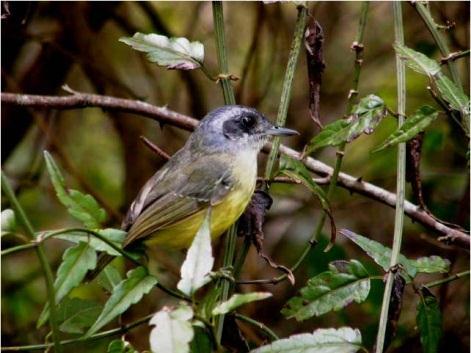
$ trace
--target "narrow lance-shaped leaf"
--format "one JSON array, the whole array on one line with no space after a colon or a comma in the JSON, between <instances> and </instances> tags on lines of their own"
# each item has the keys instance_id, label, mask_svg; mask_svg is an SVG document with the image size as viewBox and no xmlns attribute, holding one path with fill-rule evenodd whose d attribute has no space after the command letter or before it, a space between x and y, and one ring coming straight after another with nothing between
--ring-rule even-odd
<instances>
[{"instance_id":1,"label":"narrow lance-shaped leaf","mask_svg":"<svg viewBox=\"0 0 471 353\"><path fill-rule=\"evenodd\" d=\"M411 139L419 133L425 130L428 125L437 118L438 112L434 108L425 105L419 108L413 115L406 119L403 125L401 126L386 139L382 144L372 152L376 152L391 146L399 144L407 141Z\"/></svg>"},{"instance_id":2,"label":"narrow lance-shaped leaf","mask_svg":"<svg viewBox=\"0 0 471 353\"><path fill-rule=\"evenodd\" d=\"M328 146L337 146L345 142L350 142L363 133L367 134L371 134L378 125L382 119L386 116L387 112L384 102L381 98L372 94L361 99L359 103L353 108L351 116L347 119L340 119L328 125L317 135L310 141L305 152L310 153L320 148Z\"/></svg>"},{"instance_id":3,"label":"narrow lance-shaped leaf","mask_svg":"<svg viewBox=\"0 0 471 353\"><path fill-rule=\"evenodd\" d=\"M149 274L144 267L138 267L128 272L127 279L124 280L116 287L111 296L106 303L100 315L94 324L87 332L85 336L90 336L119 315L126 311L131 305L136 303L157 284L157 279Z\"/></svg>"},{"instance_id":4,"label":"narrow lance-shaped leaf","mask_svg":"<svg viewBox=\"0 0 471 353\"><path fill-rule=\"evenodd\" d=\"M409 260L413 266L417 268L417 272L426 273L445 273L449 272L450 266L450 261L439 256L433 255L429 257L423 257L413 260Z\"/></svg>"},{"instance_id":5,"label":"narrow lance-shaped leaf","mask_svg":"<svg viewBox=\"0 0 471 353\"><path fill-rule=\"evenodd\" d=\"M390 248L384 246L380 243L355 233L346 229L342 229L338 232L348 238L361 248L379 265L386 271L388 271L390 266L391 250ZM404 268L408 275L412 277L415 277L417 270L404 255L400 254L399 257L399 262Z\"/></svg>"},{"instance_id":6,"label":"narrow lance-shaped leaf","mask_svg":"<svg viewBox=\"0 0 471 353\"><path fill-rule=\"evenodd\" d=\"M211 208L208 208L204 220L192 242L192 244L187 253L185 260L182 265L181 270L181 280L177 283L177 288L187 295L191 295L198 289L207 283L210 279L208 275L212 269L214 262L214 258L212 254L210 229L211 219Z\"/></svg>"},{"instance_id":7,"label":"narrow lance-shaped leaf","mask_svg":"<svg viewBox=\"0 0 471 353\"><path fill-rule=\"evenodd\" d=\"M145 53L148 60L156 63L169 69L175 69L190 70L200 67L204 59L204 46L199 42L191 42L187 39L182 37L176 38L169 38L163 35L153 34L145 34L137 32L133 37L123 37L118 40L130 46L134 49Z\"/></svg>"},{"instance_id":8,"label":"narrow lance-shaped leaf","mask_svg":"<svg viewBox=\"0 0 471 353\"><path fill-rule=\"evenodd\" d=\"M46 151L44 151L44 157L46 162L46 166L58 198L61 203L66 206L69 213L75 218L84 224L87 228L100 228L100 226L106 219L106 212L102 209L94 198L90 195L81 193L80 191L74 190L66 190L64 179L57 165L50 154Z\"/></svg>"},{"instance_id":9,"label":"narrow lance-shaped leaf","mask_svg":"<svg viewBox=\"0 0 471 353\"><path fill-rule=\"evenodd\" d=\"M253 293L239 294L235 294L230 298L226 301L221 303L214 308L212 312L213 315L219 315L226 314L233 310L234 310L240 306L250 302L261 300L268 298L272 296L272 294L268 292L251 292Z\"/></svg>"},{"instance_id":10,"label":"narrow lance-shaped leaf","mask_svg":"<svg viewBox=\"0 0 471 353\"><path fill-rule=\"evenodd\" d=\"M58 306L57 313L57 320L60 325L59 328L62 332L79 334L83 333L85 329L90 327L95 321L100 313L102 306L100 303L94 301L78 298L70 298L66 297Z\"/></svg>"},{"instance_id":11,"label":"narrow lance-shaped leaf","mask_svg":"<svg viewBox=\"0 0 471 353\"><path fill-rule=\"evenodd\" d=\"M354 301L359 303L367 299L370 288L370 279L368 273L361 263L355 260L349 261L337 261L330 263L328 271L323 272L309 280L306 286L300 290L300 295L290 299L282 310L282 314L289 318L295 318L299 321L305 320L314 316L318 316L333 310L339 310Z\"/></svg>"},{"instance_id":12,"label":"narrow lance-shaped leaf","mask_svg":"<svg viewBox=\"0 0 471 353\"><path fill-rule=\"evenodd\" d=\"M329 203L325 194L322 188L315 183L311 175L304 165L299 161L288 157L283 155L280 162L280 168L279 172L300 181L303 185L307 187L317 198L320 202L323 209L326 213L330 219L331 231L331 235L330 244L327 246L326 251L330 249L333 245L335 241L336 233L336 228Z\"/></svg>"},{"instance_id":13,"label":"narrow lance-shaped leaf","mask_svg":"<svg viewBox=\"0 0 471 353\"><path fill-rule=\"evenodd\" d=\"M432 77L439 73L441 69L439 64L434 60L429 58L425 55L412 49L402 45L396 42L393 46L395 50L400 56L404 58L407 66L413 70L419 73L427 75Z\"/></svg>"},{"instance_id":14,"label":"narrow lance-shaped leaf","mask_svg":"<svg viewBox=\"0 0 471 353\"><path fill-rule=\"evenodd\" d=\"M361 334L359 330L348 327L343 327L336 329L318 329L311 333L296 334L287 338L275 341L270 344L260 347L251 351L251 353L335 353L356 353L361 347Z\"/></svg>"},{"instance_id":15,"label":"narrow lance-shaped leaf","mask_svg":"<svg viewBox=\"0 0 471 353\"><path fill-rule=\"evenodd\" d=\"M191 307L184 303L182 303L175 309L165 307L154 315L150 321L150 325L155 325L150 334L150 344L152 353L190 353L190 343L193 338L194 333L191 321L193 317L193 311Z\"/></svg>"},{"instance_id":16,"label":"narrow lance-shaped leaf","mask_svg":"<svg viewBox=\"0 0 471 353\"><path fill-rule=\"evenodd\" d=\"M95 250L86 243L80 242L79 244L66 250L63 255L62 262L58 269L56 279L54 283L55 295L55 300L57 304L74 288L80 284L88 271L96 267L97 258ZM46 305L38 320L38 327L43 325L49 317L49 306Z\"/></svg>"},{"instance_id":17,"label":"narrow lance-shaped leaf","mask_svg":"<svg viewBox=\"0 0 471 353\"><path fill-rule=\"evenodd\" d=\"M424 353L437 353L438 351L439 344L442 334L442 318L438 302L434 295L426 288L422 288L421 293L420 300L417 307L417 314L416 319L420 334L420 338Z\"/></svg>"},{"instance_id":18,"label":"narrow lance-shaped leaf","mask_svg":"<svg viewBox=\"0 0 471 353\"><path fill-rule=\"evenodd\" d=\"M119 284L123 279L121 275L117 269L112 264L106 265L103 270L104 271L101 271L97 278L97 282L104 288L109 292L112 293L114 290Z\"/></svg>"},{"instance_id":19,"label":"narrow lance-shaped leaf","mask_svg":"<svg viewBox=\"0 0 471 353\"><path fill-rule=\"evenodd\" d=\"M462 116L463 122L463 126L469 137L470 127L470 100L468 96L457 86L449 78L442 74L440 74L436 81L436 85L442 97L447 101L451 108L460 112Z\"/></svg>"}]
</instances>

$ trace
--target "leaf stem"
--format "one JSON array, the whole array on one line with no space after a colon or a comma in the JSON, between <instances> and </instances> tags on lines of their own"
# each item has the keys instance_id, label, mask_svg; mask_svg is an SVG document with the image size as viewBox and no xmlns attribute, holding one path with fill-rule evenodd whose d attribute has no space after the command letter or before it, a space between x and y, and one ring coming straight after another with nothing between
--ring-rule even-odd
<instances>
[{"instance_id":1,"label":"leaf stem","mask_svg":"<svg viewBox=\"0 0 471 353\"><path fill-rule=\"evenodd\" d=\"M56 310L55 295L53 281L53 275L42 245L36 246L36 252L43 270L45 279L50 310L50 315L49 320L52 332L53 343L55 352L59 353L63 350L60 344L58 326L56 318ZM1 173L1 187L6 197L10 202L17 215L19 221L24 227L28 235L31 239L35 239L34 230L23 209L17 199L3 171Z\"/></svg>"},{"instance_id":2,"label":"leaf stem","mask_svg":"<svg viewBox=\"0 0 471 353\"><path fill-rule=\"evenodd\" d=\"M364 1L362 4L359 24L356 36L352 47L355 51L354 76L351 90L348 98L347 107L347 114L350 114L353 105L354 99L358 93L358 86L362 63L362 55L364 48L363 41L369 5L369 1ZM327 217L327 213L323 212L314 232L297 261L291 268L292 272L296 271L308 254L316 240L318 239L322 230ZM345 143L338 148L336 161L328 189L327 194L327 200L330 200L335 189L340 171L344 154L345 147ZM285 274L274 279L276 284L288 276ZM274 150L275 146L273 146L272 151ZM354 94L351 92L357 92Z\"/></svg>"},{"instance_id":3,"label":"leaf stem","mask_svg":"<svg viewBox=\"0 0 471 353\"><path fill-rule=\"evenodd\" d=\"M225 105L235 104L235 97L232 85L230 79L224 76L228 75L228 65L224 26L223 5L221 1L213 1L212 5L214 28L220 76L220 81L224 98ZM227 232L224 250L223 267L229 268L233 265L236 244L237 230L237 225L235 222ZM216 316L215 323L215 336L217 345L220 346L221 342L224 322L224 315ZM227 300L230 290L231 284L228 280L222 278L217 285L220 289L220 301L224 301Z\"/></svg>"},{"instance_id":4,"label":"leaf stem","mask_svg":"<svg viewBox=\"0 0 471 353\"><path fill-rule=\"evenodd\" d=\"M264 333L266 337L270 339L271 341L278 340L279 338L271 329L262 323L244 315L235 312L235 316L237 320L243 321L250 324L254 326Z\"/></svg>"},{"instance_id":5,"label":"leaf stem","mask_svg":"<svg viewBox=\"0 0 471 353\"><path fill-rule=\"evenodd\" d=\"M29 242L27 243L12 247L5 250L1 251L0 256L4 256L15 253L21 251L30 249L35 248L38 246L38 243L34 242Z\"/></svg>"},{"instance_id":6,"label":"leaf stem","mask_svg":"<svg viewBox=\"0 0 471 353\"><path fill-rule=\"evenodd\" d=\"M449 57L451 53L447 43L445 39L440 32L432 16L429 8L419 1L410 2L414 7L424 22L435 41L441 53L445 58ZM462 86L460 78L457 67L453 60L447 60L446 62L448 66L453 80L460 90L462 90Z\"/></svg>"},{"instance_id":7,"label":"leaf stem","mask_svg":"<svg viewBox=\"0 0 471 353\"><path fill-rule=\"evenodd\" d=\"M89 337L82 337L84 336L78 338L60 341L60 345L68 345L81 342L88 342L97 340L127 332L134 328L147 322L153 317L155 313L153 313L148 315L134 321L121 327L97 333ZM52 343L46 343L44 344L37 344L33 345L2 347L1 350L3 352L26 351L39 350L46 349L52 346Z\"/></svg>"},{"instance_id":8,"label":"leaf stem","mask_svg":"<svg viewBox=\"0 0 471 353\"><path fill-rule=\"evenodd\" d=\"M286 121L291 94L294 75L303 39L307 16L307 8L303 5L299 5L293 40L290 51L286 70L283 82L281 96L276 121L276 126L284 126ZM273 177L273 171L276 159L278 155L280 143L280 137L275 137L273 141L272 148L269 154L265 171L265 178L270 179Z\"/></svg>"},{"instance_id":9,"label":"leaf stem","mask_svg":"<svg viewBox=\"0 0 471 353\"><path fill-rule=\"evenodd\" d=\"M444 284L470 275L470 270L468 270L466 271L460 272L452 275L448 277L438 280L424 284L425 287L430 288Z\"/></svg>"},{"instance_id":10,"label":"leaf stem","mask_svg":"<svg viewBox=\"0 0 471 353\"><path fill-rule=\"evenodd\" d=\"M393 245L391 254L390 269L397 264L401 246L403 229L404 215L405 175L406 151L405 143L398 144L397 167L397 191ZM389 270L387 277L384 293L378 331L376 343L376 353L383 353L386 330L388 322L388 315L392 289L394 278L394 274ZM397 53L396 56L397 80L398 110L398 126L400 127L404 121L406 101L406 89L405 66L403 61ZM400 2L393 2L394 23L395 33L395 40L397 44L404 45L404 39L402 13L402 6Z\"/></svg>"}]
</instances>

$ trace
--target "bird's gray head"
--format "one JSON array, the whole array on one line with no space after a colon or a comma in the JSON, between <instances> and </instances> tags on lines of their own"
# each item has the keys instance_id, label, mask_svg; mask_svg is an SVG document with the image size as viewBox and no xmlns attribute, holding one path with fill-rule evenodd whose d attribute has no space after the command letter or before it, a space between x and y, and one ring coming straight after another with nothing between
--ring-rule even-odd
<instances>
[{"instance_id":1,"label":"bird's gray head","mask_svg":"<svg viewBox=\"0 0 471 353\"><path fill-rule=\"evenodd\" d=\"M207 114L198 127L192 135L191 139L192 144L196 144L200 147L216 148L220 149L245 148L260 150L270 136L276 135L285 136L299 134L294 130L278 127L274 125L258 111L252 108L238 105L227 105L216 109Z\"/></svg>"}]
</instances>

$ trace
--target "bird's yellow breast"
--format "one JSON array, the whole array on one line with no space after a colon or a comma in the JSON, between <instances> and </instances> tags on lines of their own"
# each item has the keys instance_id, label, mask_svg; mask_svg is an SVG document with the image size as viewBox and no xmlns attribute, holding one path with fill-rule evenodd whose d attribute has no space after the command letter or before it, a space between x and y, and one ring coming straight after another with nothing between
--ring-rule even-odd
<instances>
[{"instance_id":1,"label":"bird's yellow breast","mask_svg":"<svg viewBox=\"0 0 471 353\"><path fill-rule=\"evenodd\" d=\"M232 175L236 181L232 188L223 200L216 205L212 206L211 219L211 235L213 240L221 235L240 217L250 200L255 188L257 167L256 156L242 153L238 153L238 155L232 162ZM189 217L164 229L161 229L149 237L145 244L149 246L154 246L178 249L189 248L193 239L202 223L206 213L206 208Z\"/></svg>"}]
</instances>

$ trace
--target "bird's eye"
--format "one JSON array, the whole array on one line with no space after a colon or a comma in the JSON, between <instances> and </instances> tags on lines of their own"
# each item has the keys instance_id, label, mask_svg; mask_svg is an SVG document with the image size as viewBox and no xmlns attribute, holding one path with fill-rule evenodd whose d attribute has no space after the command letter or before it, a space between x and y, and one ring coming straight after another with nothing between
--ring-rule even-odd
<instances>
[{"instance_id":1,"label":"bird's eye","mask_svg":"<svg viewBox=\"0 0 471 353\"><path fill-rule=\"evenodd\" d=\"M255 125L256 121L256 119L254 116L248 115L246 115L241 118L241 122L242 126L246 129L250 129L251 128Z\"/></svg>"}]
</instances>

